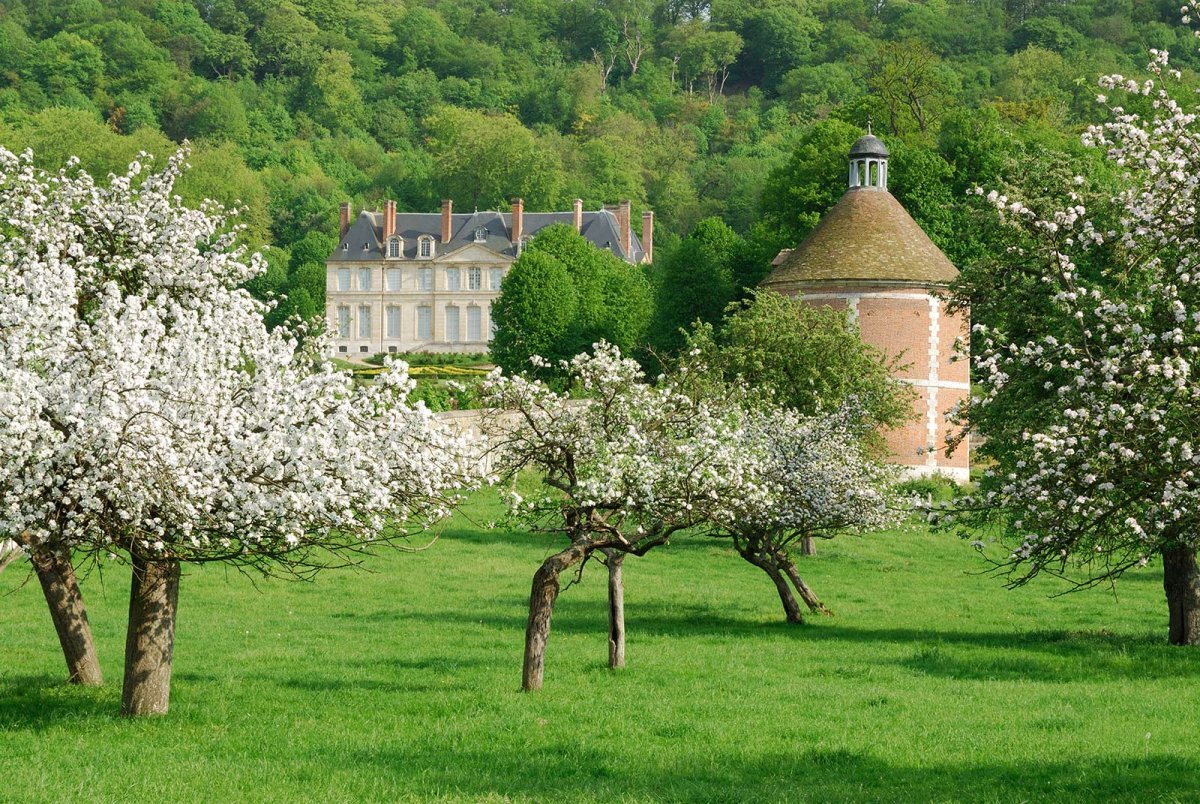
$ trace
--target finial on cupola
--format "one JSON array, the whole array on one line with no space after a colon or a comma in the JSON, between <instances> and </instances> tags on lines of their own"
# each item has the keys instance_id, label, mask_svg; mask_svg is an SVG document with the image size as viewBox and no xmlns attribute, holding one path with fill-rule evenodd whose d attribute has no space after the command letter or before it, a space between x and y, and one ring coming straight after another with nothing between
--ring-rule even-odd
<instances>
[{"instance_id":1,"label":"finial on cupola","mask_svg":"<svg viewBox=\"0 0 1200 804\"><path fill-rule=\"evenodd\" d=\"M887 190L887 170L889 151L882 141L872 133L872 120L867 120L867 134L859 138L851 147L849 155L849 188L872 188L882 190Z\"/></svg>"}]
</instances>

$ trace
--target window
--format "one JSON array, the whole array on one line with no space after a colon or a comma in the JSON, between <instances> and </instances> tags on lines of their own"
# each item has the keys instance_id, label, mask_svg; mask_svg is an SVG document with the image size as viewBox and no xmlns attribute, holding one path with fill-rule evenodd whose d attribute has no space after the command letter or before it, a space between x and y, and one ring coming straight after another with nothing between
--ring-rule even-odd
<instances>
[{"instance_id":1,"label":"window","mask_svg":"<svg viewBox=\"0 0 1200 804\"><path fill-rule=\"evenodd\" d=\"M400 238L396 237L389 238L388 247L388 257L392 259L397 259L401 257L402 253L402 242Z\"/></svg>"},{"instance_id":2,"label":"window","mask_svg":"<svg viewBox=\"0 0 1200 804\"><path fill-rule=\"evenodd\" d=\"M433 256L433 239L428 236L422 236L419 241L419 256L423 258L429 258Z\"/></svg>"},{"instance_id":3,"label":"window","mask_svg":"<svg viewBox=\"0 0 1200 804\"><path fill-rule=\"evenodd\" d=\"M503 277L503 268L489 268L489 286L491 290L500 290Z\"/></svg>"},{"instance_id":4,"label":"window","mask_svg":"<svg viewBox=\"0 0 1200 804\"><path fill-rule=\"evenodd\" d=\"M448 268L446 271L447 290L455 291L460 290L460 269L456 268Z\"/></svg>"},{"instance_id":5,"label":"window","mask_svg":"<svg viewBox=\"0 0 1200 804\"><path fill-rule=\"evenodd\" d=\"M361 305L358 309L358 334L360 338L369 338L371 335L371 309L369 305Z\"/></svg>"},{"instance_id":6,"label":"window","mask_svg":"<svg viewBox=\"0 0 1200 804\"><path fill-rule=\"evenodd\" d=\"M460 319L459 308L456 306L447 306L445 312L445 341L452 343L460 341Z\"/></svg>"},{"instance_id":7,"label":"window","mask_svg":"<svg viewBox=\"0 0 1200 804\"><path fill-rule=\"evenodd\" d=\"M417 331L416 336L418 340L425 341L432 340L432 308L428 306L421 306L417 308Z\"/></svg>"},{"instance_id":8,"label":"window","mask_svg":"<svg viewBox=\"0 0 1200 804\"><path fill-rule=\"evenodd\" d=\"M386 316L386 336L389 338L397 338L401 337L400 322L400 307L393 305L387 307Z\"/></svg>"},{"instance_id":9,"label":"window","mask_svg":"<svg viewBox=\"0 0 1200 804\"><path fill-rule=\"evenodd\" d=\"M347 353L348 351L348 347L344 345L338 347L339 354L340 353Z\"/></svg>"},{"instance_id":10,"label":"window","mask_svg":"<svg viewBox=\"0 0 1200 804\"><path fill-rule=\"evenodd\" d=\"M477 267L468 268L468 290L477 291L482 288L482 269Z\"/></svg>"},{"instance_id":11,"label":"window","mask_svg":"<svg viewBox=\"0 0 1200 804\"><path fill-rule=\"evenodd\" d=\"M492 341L496 333L496 323L491 313L490 306L488 308L489 321L488 336L488 341Z\"/></svg>"},{"instance_id":12,"label":"window","mask_svg":"<svg viewBox=\"0 0 1200 804\"><path fill-rule=\"evenodd\" d=\"M372 281L371 272L371 268L360 268L358 277L359 289L361 291L367 291L371 289Z\"/></svg>"},{"instance_id":13,"label":"window","mask_svg":"<svg viewBox=\"0 0 1200 804\"><path fill-rule=\"evenodd\" d=\"M337 289L340 291L349 291L351 282L351 272L349 268L339 268L337 274L338 279L337 284Z\"/></svg>"},{"instance_id":14,"label":"window","mask_svg":"<svg viewBox=\"0 0 1200 804\"><path fill-rule=\"evenodd\" d=\"M474 241L477 243L481 243L486 242L488 234L488 230L484 227L475 228L474 235Z\"/></svg>"},{"instance_id":15,"label":"window","mask_svg":"<svg viewBox=\"0 0 1200 804\"><path fill-rule=\"evenodd\" d=\"M432 268L418 268L418 286L419 290L432 290Z\"/></svg>"},{"instance_id":16,"label":"window","mask_svg":"<svg viewBox=\"0 0 1200 804\"><path fill-rule=\"evenodd\" d=\"M466 341L481 341L481 308L477 306L469 306L467 309L467 330Z\"/></svg>"},{"instance_id":17,"label":"window","mask_svg":"<svg viewBox=\"0 0 1200 804\"><path fill-rule=\"evenodd\" d=\"M338 336L342 338L350 338L351 319L350 308L347 306L340 306L337 308Z\"/></svg>"},{"instance_id":18,"label":"window","mask_svg":"<svg viewBox=\"0 0 1200 804\"><path fill-rule=\"evenodd\" d=\"M386 289L389 291L400 291L402 284L402 270L398 268L389 268L386 272Z\"/></svg>"},{"instance_id":19,"label":"window","mask_svg":"<svg viewBox=\"0 0 1200 804\"><path fill-rule=\"evenodd\" d=\"M369 347L365 345L361 346L360 347L360 352L362 353L366 353L369 351Z\"/></svg>"}]
</instances>

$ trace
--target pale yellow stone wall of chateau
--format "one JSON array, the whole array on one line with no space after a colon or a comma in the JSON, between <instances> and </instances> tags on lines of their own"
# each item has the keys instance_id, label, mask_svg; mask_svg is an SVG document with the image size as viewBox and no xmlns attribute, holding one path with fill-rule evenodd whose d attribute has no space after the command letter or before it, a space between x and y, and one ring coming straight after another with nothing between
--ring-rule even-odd
<instances>
[{"instance_id":1,"label":"pale yellow stone wall of chateau","mask_svg":"<svg viewBox=\"0 0 1200 804\"><path fill-rule=\"evenodd\" d=\"M492 305L499 295L499 283L512 261L481 254L451 255L445 259L342 261L327 264L326 319L334 334L333 355L359 359L373 354L427 351L479 353L488 351L492 330ZM362 289L360 269L370 271L367 290ZM478 269L479 287L472 287L470 270ZM450 272L458 271L458 289L453 289ZM345 277L338 272L349 271L349 290L343 289ZM427 278L428 288L422 287L423 271Z\"/></svg>"}]
</instances>

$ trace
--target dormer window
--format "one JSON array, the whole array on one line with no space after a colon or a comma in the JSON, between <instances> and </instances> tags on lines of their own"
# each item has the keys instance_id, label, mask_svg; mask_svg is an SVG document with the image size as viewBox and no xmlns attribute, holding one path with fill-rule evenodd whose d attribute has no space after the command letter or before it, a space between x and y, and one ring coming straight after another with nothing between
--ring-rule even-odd
<instances>
[{"instance_id":1,"label":"dormer window","mask_svg":"<svg viewBox=\"0 0 1200 804\"><path fill-rule=\"evenodd\" d=\"M421 258L430 258L434 255L433 242L433 238L429 236L422 236L419 240L419 244L418 253Z\"/></svg>"},{"instance_id":2,"label":"dormer window","mask_svg":"<svg viewBox=\"0 0 1200 804\"><path fill-rule=\"evenodd\" d=\"M388 242L387 255L389 259L397 259L401 257L403 248L402 239L398 237L391 237Z\"/></svg>"},{"instance_id":3,"label":"dormer window","mask_svg":"<svg viewBox=\"0 0 1200 804\"><path fill-rule=\"evenodd\" d=\"M474 242L479 243L487 242L488 230L484 227L480 227L474 230Z\"/></svg>"},{"instance_id":4,"label":"dormer window","mask_svg":"<svg viewBox=\"0 0 1200 804\"><path fill-rule=\"evenodd\" d=\"M370 244L366 242L364 242L362 246L362 251L364 252L368 252L370 248Z\"/></svg>"},{"instance_id":5,"label":"dormer window","mask_svg":"<svg viewBox=\"0 0 1200 804\"><path fill-rule=\"evenodd\" d=\"M341 249L343 253L347 253L348 251L348 242L343 242L341 248Z\"/></svg>"}]
</instances>

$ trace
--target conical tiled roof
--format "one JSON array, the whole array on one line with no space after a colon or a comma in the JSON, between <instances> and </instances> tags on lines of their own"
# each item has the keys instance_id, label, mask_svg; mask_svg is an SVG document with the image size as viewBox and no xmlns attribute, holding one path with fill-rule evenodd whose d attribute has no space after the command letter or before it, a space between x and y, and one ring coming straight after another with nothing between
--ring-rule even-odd
<instances>
[{"instance_id":1,"label":"conical tiled roof","mask_svg":"<svg viewBox=\"0 0 1200 804\"><path fill-rule=\"evenodd\" d=\"M956 278L959 272L888 190L871 187L849 189L801 244L784 257L762 284L780 290L799 283L846 280L899 281L944 285Z\"/></svg>"}]
</instances>

